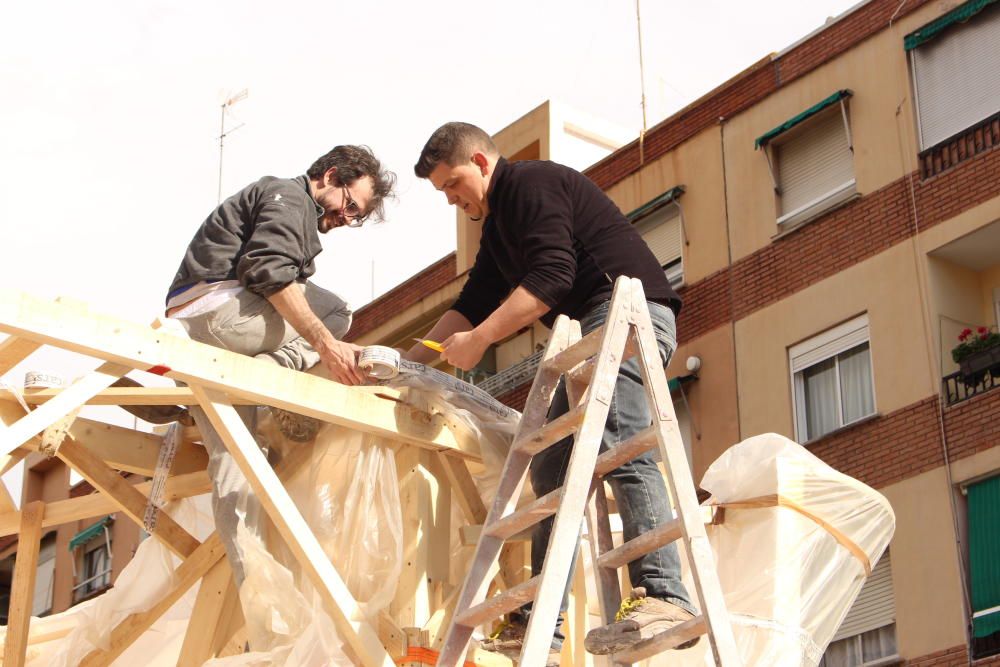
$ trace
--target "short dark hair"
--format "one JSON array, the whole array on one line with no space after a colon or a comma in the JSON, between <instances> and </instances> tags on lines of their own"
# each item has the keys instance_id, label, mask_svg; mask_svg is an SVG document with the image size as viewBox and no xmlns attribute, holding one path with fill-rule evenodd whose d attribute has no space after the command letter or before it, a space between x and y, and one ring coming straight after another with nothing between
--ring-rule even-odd
<instances>
[{"instance_id":1,"label":"short dark hair","mask_svg":"<svg viewBox=\"0 0 1000 667\"><path fill-rule=\"evenodd\" d=\"M466 160L478 150L491 155L497 155L499 151L489 135L477 126L462 122L449 122L437 129L426 143L414 168L415 175L421 178L427 178L442 161L450 166L455 166Z\"/></svg>"},{"instance_id":2,"label":"short dark hair","mask_svg":"<svg viewBox=\"0 0 1000 667\"><path fill-rule=\"evenodd\" d=\"M376 222L384 219L384 199L393 196L393 189L397 178L393 172L383 169L381 164L368 146L358 145L338 145L315 161L306 172L309 179L320 179L332 166L337 168L336 176L340 185L349 186L359 179L368 176L372 178L372 194L367 215Z\"/></svg>"}]
</instances>

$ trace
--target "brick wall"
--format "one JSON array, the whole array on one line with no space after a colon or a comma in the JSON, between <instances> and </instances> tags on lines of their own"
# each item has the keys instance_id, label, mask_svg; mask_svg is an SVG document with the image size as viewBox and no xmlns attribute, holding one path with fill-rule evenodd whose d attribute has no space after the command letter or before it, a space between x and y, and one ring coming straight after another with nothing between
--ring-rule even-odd
<instances>
[{"instance_id":1,"label":"brick wall","mask_svg":"<svg viewBox=\"0 0 1000 667\"><path fill-rule=\"evenodd\" d=\"M901 5L897 0L873 0L775 60L765 58L697 101L647 132L644 143L644 158L646 162L655 160L705 129L758 103L785 85L805 75L887 27L897 9L896 20L919 8L930 0L912 0ZM603 189L607 189L640 169L638 142L633 142L584 172Z\"/></svg>"},{"instance_id":2,"label":"brick wall","mask_svg":"<svg viewBox=\"0 0 1000 667\"><path fill-rule=\"evenodd\" d=\"M347 341L355 340L421 300L426 296L442 288L456 278L457 265L454 251L430 266L355 312L351 328L345 337Z\"/></svg>"},{"instance_id":3,"label":"brick wall","mask_svg":"<svg viewBox=\"0 0 1000 667\"><path fill-rule=\"evenodd\" d=\"M875 488L880 488L944 465L937 416L938 397L930 397L887 414L846 428L807 445L808 450L834 468Z\"/></svg>"},{"instance_id":4,"label":"brick wall","mask_svg":"<svg viewBox=\"0 0 1000 667\"><path fill-rule=\"evenodd\" d=\"M970 662L966 646L957 646L921 657L908 660L903 663L908 667L966 667L971 664L975 667L995 667L1000 665L1000 655Z\"/></svg>"},{"instance_id":5,"label":"brick wall","mask_svg":"<svg viewBox=\"0 0 1000 667\"><path fill-rule=\"evenodd\" d=\"M498 397L497 400L502 403L522 412L532 383L532 379L509 392Z\"/></svg>"},{"instance_id":6,"label":"brick wall","mask_svg":"<svg viewBox=\"0 0 1000 667\"><path fill-rule=\"evenodd\" d=\"M949 455L952 461L972 455L1000 445L1000 389L996 389L945 409L944 420L948 441Z\"/></svg>"}]
</instances>

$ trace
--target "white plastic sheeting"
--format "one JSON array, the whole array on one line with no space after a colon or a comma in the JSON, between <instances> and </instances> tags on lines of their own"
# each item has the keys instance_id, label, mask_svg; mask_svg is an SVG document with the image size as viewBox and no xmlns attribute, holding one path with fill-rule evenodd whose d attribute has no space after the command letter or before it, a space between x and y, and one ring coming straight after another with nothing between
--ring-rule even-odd
<instances>
[{"instance_id":1,"label":"white plastic sheeting","mask_svg":"<svg viewBox=\"0 0 1000 667\"><path fill-rule=\"evenodd\" d=\"M713 495L706 503L725 507L723 523L706 526L740 654L746 667L815 667L860 590L866 578L866 564L872 568L885 551L894 532L895 518L889 502L872 488L829 467L798 444L778 434L765 434L748 439L730 448L709 467L700 484ZM682 651L670 651L650 660L648 664L696 667L715 665L705 638L696 647ZM687 575L685 583L693 594L693 583Z\"/></svg>"}]
</instances>

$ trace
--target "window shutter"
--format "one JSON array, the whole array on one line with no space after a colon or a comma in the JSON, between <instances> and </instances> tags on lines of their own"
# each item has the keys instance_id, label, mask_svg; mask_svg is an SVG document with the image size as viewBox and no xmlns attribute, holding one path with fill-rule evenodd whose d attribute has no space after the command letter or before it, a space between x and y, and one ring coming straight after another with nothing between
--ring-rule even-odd
<instances>
[{"instance_id":1,"label":"window shutter","mask_svg":"<svg viewBox=\"0 0 1000 667\"><path fill-rule=\"evenodd\" d=\"M803 124L801 129L775 147L781 192L781 215L787 215L835 191L853 180L853 155L849 147L841 109L838 105L832 109Z\"/></svg>"},{"instance_id":2,"label":"window shutter","mask_svg":"<svg viewBox=\"0 0 1000 667\"><path fill-rule=\"evenodd\" d=\"M669 206L653 214L648 220L644 220L638 224L638 230L642 237L650 248L660 265L664 266L681 257L681 234L680 219L676 206Z\"/></svg>"},{"instance_id":3,"label":"window shutter","mask_svg":"<svg viewBox=\"0 0 1000 667\"><path fill-rule=\"evenodd\" d=\"M56 556L55 549L55 535L43 537L40 547L38 559L32 605L32 615L36 616L50 610L52 606L55 560Z\"/></svg>"},{"instance_id":4,"label":"window shutter","mask_svg":"<svg viewBox=\"0 0 1000 667\"><path fill-rule=\"evenodd\" d=\"M996 78L997 64L1000 60L1000 6L987 9L964 25L952 27L948 32L912 50L913 66L921 136L921 148L930 148L982 120L1000 111L1000 90Z\"/></svg>"},{"instance_id":5,"label":"window shutter","mask_svg":"<svg viewBox=\"0 0 1000 667\"><path fill-rule=\"evenodd\" d=\"M789 352L791 368L793 374L863 343L869 340L868 315L864 315L839 326L823 334L791 348Z\"/></svg>"},{"instance_id":6,"label":"window shutter","mask_svg":"<svg viewBox=\"0 0 1000 667\"><path fill-rule=\"evenodd\" d=\"M859 594L837 632L831 641L836 641L885 626L895 622L895 605L891 574L890 554L886 551L863 586Z\"/></svg>"},{"instance_id":7,"label":"window shutter","mask_svg":"<svg viewBox=\"0 0 1000 667\"><path fill-rule=\"evenodd\" d=\"M1000 555L1000 535L996 529L1000 518L1000 475L971 485L967 488L969 536L969 559L971 579L971 599L973 610L973 635L977 638L987 637L1000 631L1000 569L996 566Z\"/></svg>"}]
</instances>

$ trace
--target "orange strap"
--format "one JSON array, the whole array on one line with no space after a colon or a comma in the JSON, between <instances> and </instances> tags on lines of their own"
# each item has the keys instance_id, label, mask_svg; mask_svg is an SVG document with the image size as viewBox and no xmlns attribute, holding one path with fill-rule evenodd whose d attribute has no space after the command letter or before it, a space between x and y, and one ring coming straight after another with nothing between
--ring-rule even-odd
<instances>
[{"instance_id":1,"label":"orange strap","mask_svg":"<svg viewBox=\"0 0 1000 667\"><path fill-rule=\"evenodd\" d=\"M856 558L860 561L864 568L867 576L871 576L871 563L866 553L854 542L830 524L793 501L778 494L767 495L731 503L721 503L716 507L735 509L743 509L766 508L779 506L788 508L797 512L814 522L829 533L834 539L851 553Z\"/></svg>"},{"instance_id":2,"label":"orange strap","mask_svg":"<svg viewBox=\"0 0 1000 667\"><path fill-rule=\"evenodd\" d=\"M396 664L399 665L406 663L414 663L432 666L436 665L440 653L431 649L420 647L408 647L407 654L395 660ZM477 667L474 662L465 661L462 667Z\"/></svg>"}]
</instances>

